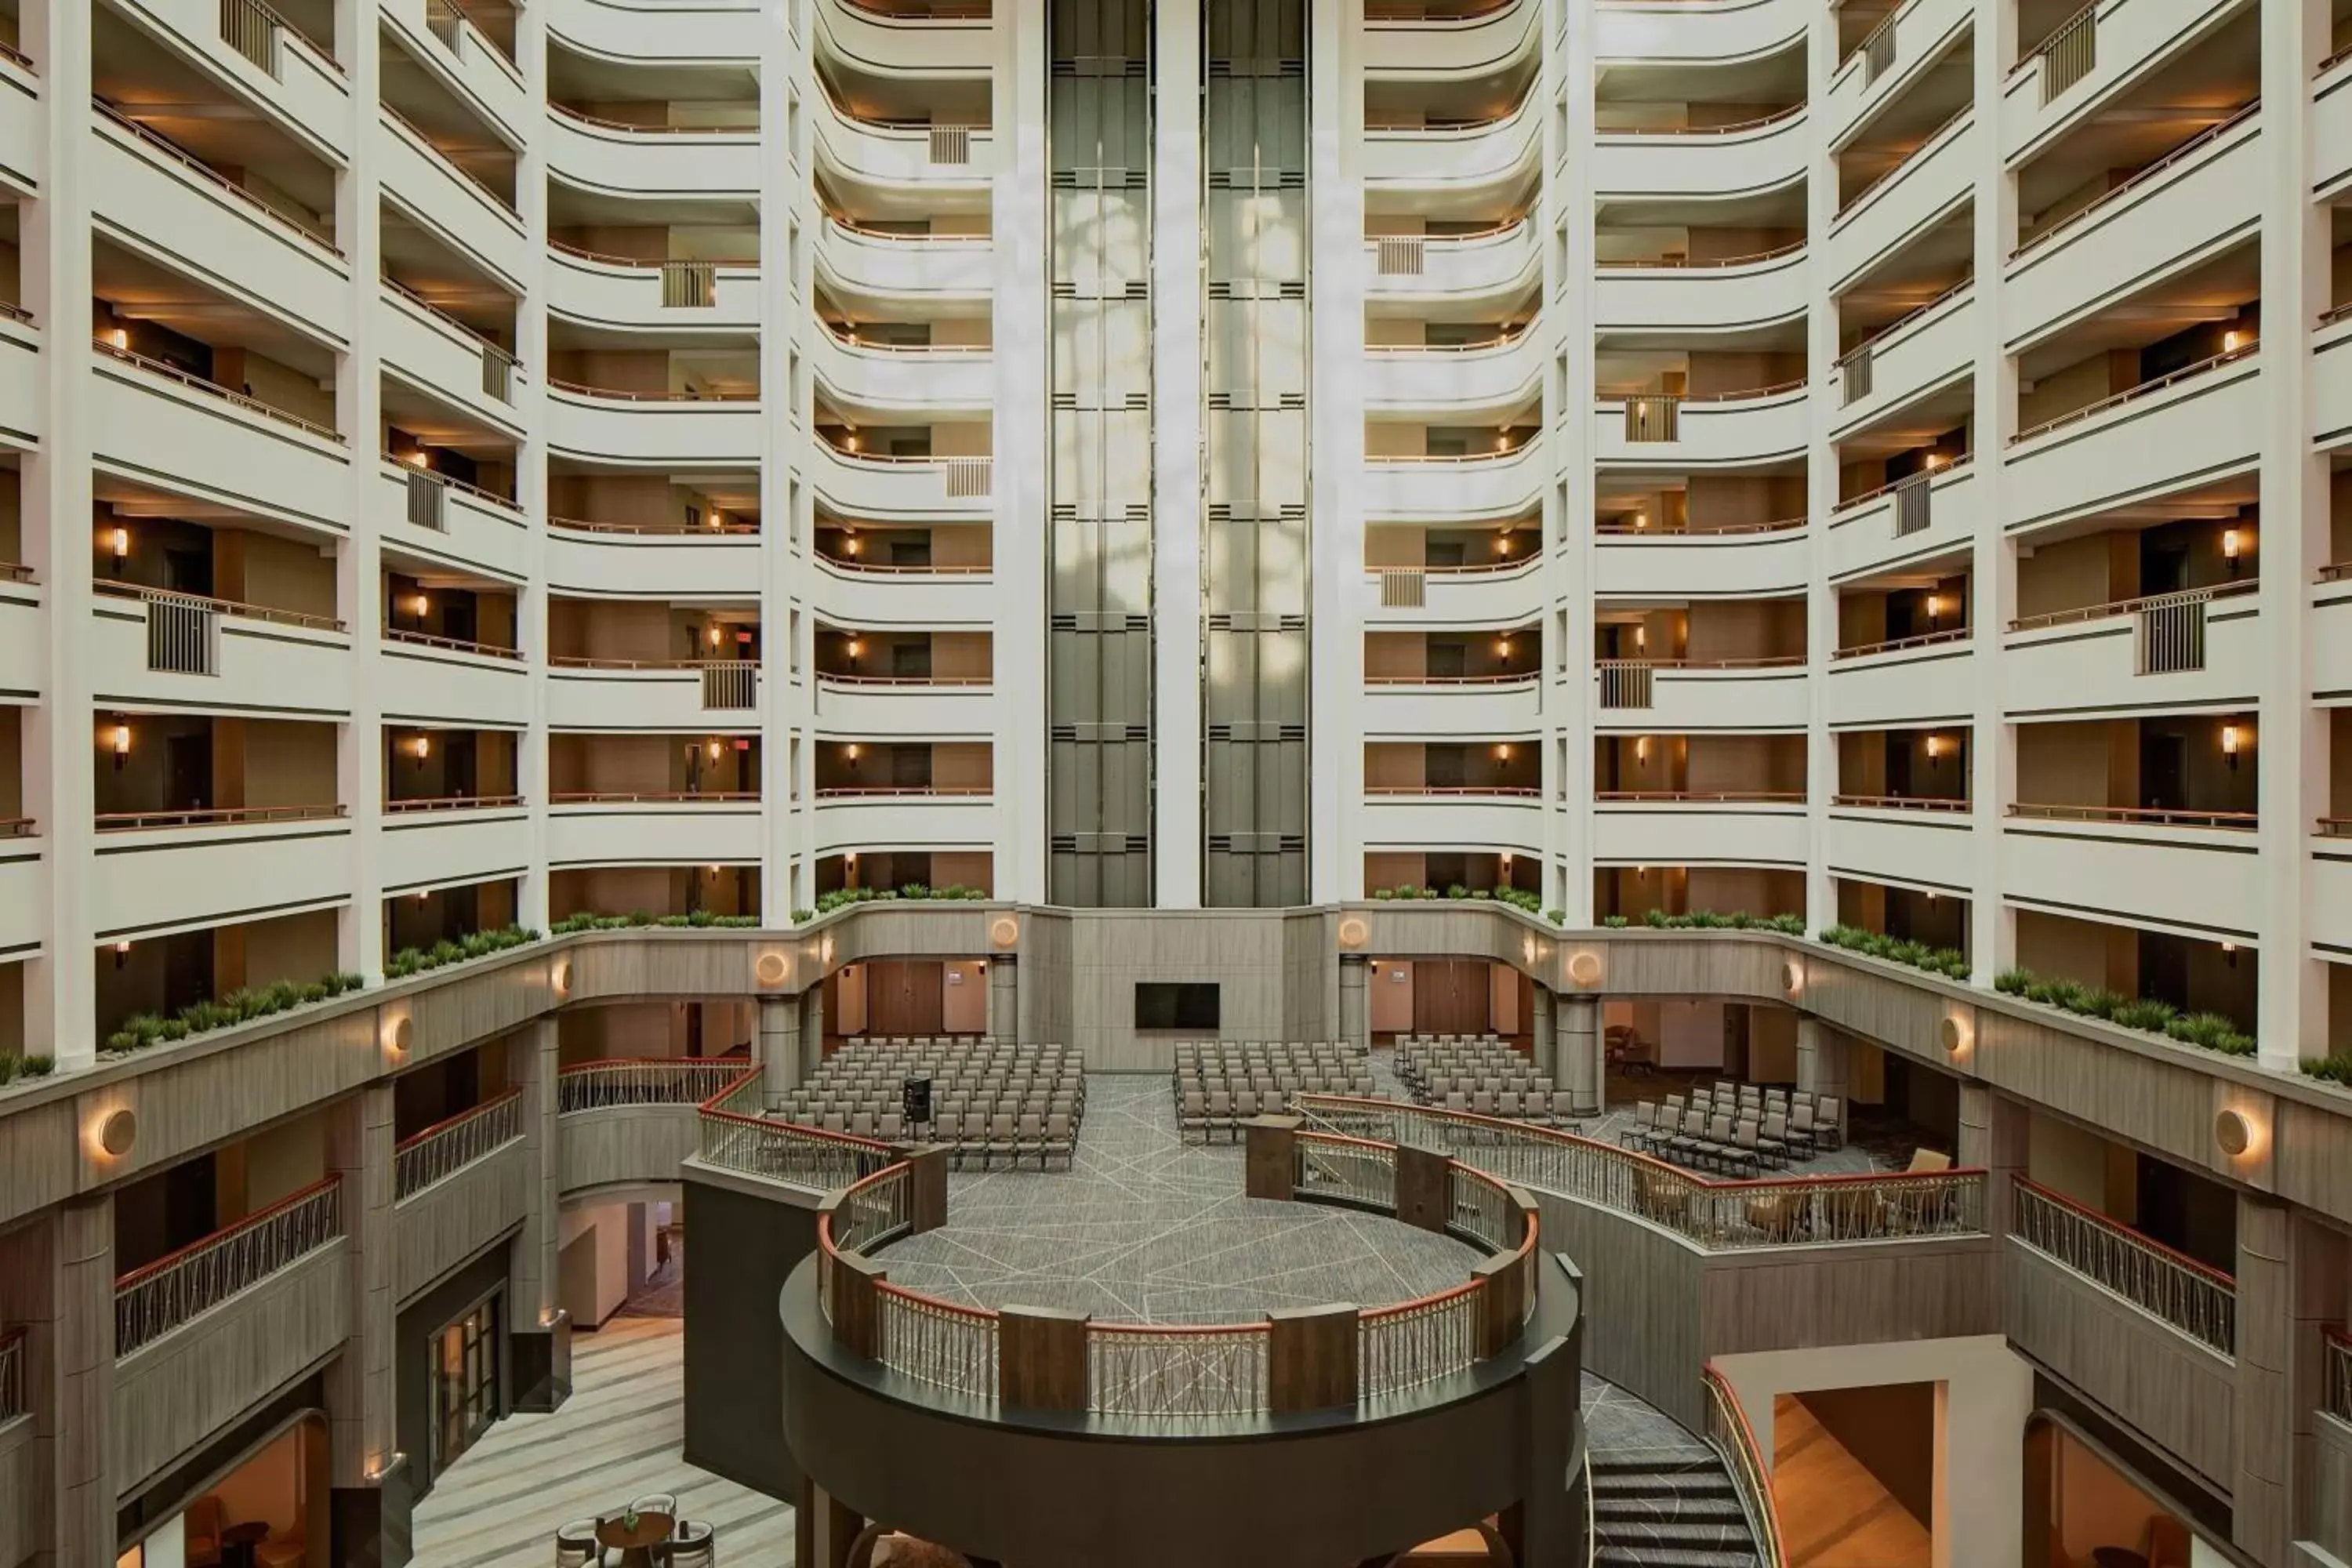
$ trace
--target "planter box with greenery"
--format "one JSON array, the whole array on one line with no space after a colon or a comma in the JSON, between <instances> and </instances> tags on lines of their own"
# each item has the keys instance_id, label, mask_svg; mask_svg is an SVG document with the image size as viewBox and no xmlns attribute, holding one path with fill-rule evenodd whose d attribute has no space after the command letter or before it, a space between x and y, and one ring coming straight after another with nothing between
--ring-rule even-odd
<instances>
[{"instance_id":1,"label":"planter box with greenery","mask_svg":"<svg viewBox=\"0 0 2352 1568\"><path fill-rule=\"evenodd\" d=\"M2169 1004L2152 998L2129 998L2106 988L2088 987L2069 980L2042 978L2020 966L2000 970L1994 978L1994 987L2004 994L2233 1057L2253 1057L2257 1048L2253 1037L2239 1032L2232 1018L2212 1012L2182 1014Z\"/></svg>"},{"instance_id":2,"label":"planter box with greenery","mask_svg":"<svg viewBox=\"0 0 2352 1568\"><path fill-rule=\"evenodd\" d=\"M1671 930L1750 930L1769 931L1789 935L1802 935L1804 927L1802 917L1791 914L1756 916L1741 910L1725 913L1704 910L1677 915L1653 909L1645 913L1640 923L1643 928ZM1634 922L1623 915L1604 916L1601 925L1611 930L1633 929Z\"/></svg>"},{"instance_id":3,"label":"planter box with greenery","mask_svg":"<svg viewBox=\"0 0 2352 1568\"><path fill-rule=\"evenodd\" d=\"M217 999L197 1002L169 1019L154 1014L138 1014L128 1018L105 1041L104 1051L119 1056L322 1002L360 987L364 984L359 974L339 972L309 983L280 981L266 986L239 989Z\"/></svg>"},{"instance_id":4,"label":"planter box with greenery","mask_svg":"<svg viewBox=\"0 0 2352 1568\"><path fill-rule=\"evenodd\" d=\"M1453 884L1442 891L1436 888L1406 884L1391 889L1374 889L1370 896L1376 900L1425 900L1486 901L1500 902L1532 914L1542 913L1540 897L1534 892L1507 888L1471 889L1461 884Z\"/></svg>"},{"instance_id":5,"label":"planter box with greenery","mask_svg":"<svg viewBox=\"0 0 2352 1568\"><path fill-rule=\"evenodd\" d=\"M50 1075L55 1066L54 1057L47 1055L0 1055L0 1088L18 1080L30 1081L45 1079Z\"/></svg>"},{"instance_id":6,"label":"planter box with greenery","mask_svg":"<svg viewBox=\"0 0 2352 1568\"><path fill-rule=\"evenodd\" d=\"M539 931L518 925L471 933L459 940L444 939L428 949L405 948L385 961L386 979L400 979L441 967L487 956L541 940Z\"/></svg>"},{"instance_id":7,"label":"planter box with greenery","mask_svg":"<svg viewBox=\"0 0 2352 1568\"><path fill-rule=\"evenodd\" d=\"M849 888L837 889L820 895L814 909L793 910L791 920L797 924L845 907L870 902L913 901L986 901L993 896L985 889L957 885L935 889L921 883L909 883L897 889Z\"/></svg>"},{"instance_id":8,"label":"planter box with greenery","mask_svg":"<svg viewBox=\"0 0 2352 1568\"><path fill-rule=\"evenodd\" d=\"M1819 940L1829 945L1903 964L1966 983L1971 973L1969 958L1957 949L1933 947L1921 942L1895 938L1851 926L1831 925L1819 931Z\"/></svg>"},{"instance_id":9,"label":"planter box with greenery","mask_svg":"<svg viewBox=\"0 0 2352 1568\"><path fill-rule=\"evenodd\" d=\"M563 935L582 931L640 928L694 929L748 929L759 926L759 917L751 915L721 915L698 910L687 914L655 915L644 910L622 914L575 913L551 923L551 933Z\"/></svg>"}]
</instances>

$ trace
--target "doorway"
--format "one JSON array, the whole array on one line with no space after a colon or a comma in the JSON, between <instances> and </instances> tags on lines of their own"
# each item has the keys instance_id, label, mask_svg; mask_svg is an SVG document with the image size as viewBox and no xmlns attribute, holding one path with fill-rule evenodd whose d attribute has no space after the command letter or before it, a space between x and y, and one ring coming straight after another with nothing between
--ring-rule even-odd
<instances>
[{"instance_id":1,"label":"doorway","mask_svg":"<svg viewBox=\"0 0 2352 1568\"><path fill-rule=\"evenodd\" d=\"M495 1421L502 1409L499 1322L502 1293L493 1293L463 1316L436 1331L432 1349L432 1447L429 1475L437 1479Z\"/></svg>"}]
</instances>

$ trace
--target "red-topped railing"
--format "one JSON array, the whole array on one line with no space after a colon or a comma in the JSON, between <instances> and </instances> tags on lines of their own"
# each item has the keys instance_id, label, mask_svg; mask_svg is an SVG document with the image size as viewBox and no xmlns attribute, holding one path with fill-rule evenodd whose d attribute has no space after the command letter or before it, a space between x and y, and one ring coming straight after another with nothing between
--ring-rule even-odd
<instances>
[{"instance_id":1,"label":"red-topped railing","mask_svg":"<svg viewBox=\"0 0 2352 1568\"><path fill-rule=\"evenodd\" d=\"M1593 799L1600 803L1621 803L1768 804L1803 803L1808 797L1804 791L1739 790L1701 791L1666 789L1663 790L1595 790Z\"/></svg>"},{"instance_id":2,"label":"red-topped railing","mask_svg":"<svg viewBox=\"0 0 2352 1568\"><path fill-rule=\"evenodd\" d=\"M617 1058L581 1063L562 1069L558 1079L558 1110L562 1113L643 1105L699 1105L727 1089L746 1074L743 1058Z\"/></svg>"},{"instance_id":3,"label":"red-topped railing","mask_svg":"<svg viewBox=\"0 0 2352 1568\"><path fill-rule=\"evenodd\" d=\"M2220 122L2194 135L2119 183L2105 190L2092 201L2023 240L2009 254L2012 261L2120 200L2132 192L2217 140L2260 110L2259 99L2246 103Z\"/></svg>"},{"instance_id":4,"label":"red-topped railing","mask_svg":"<svg viewBox=\"0 0 2352 1568\"><path fill-rule=\"evenodd\" d=\"M425 1129L394 1146L394 1201L410 1198L522 1136L522 1102L520 1088L510 1088L488 1100Z\"/></svg>"},{"instance_id":5,"label":"red-topped railing","mask_svg":"<svg viewBox=\"0 0 2352 1568\"><path fill-rule=\"evenodd\" d=\"M1832 510L1837 513L1864 506L1918 480L1920 472L1931 476L1929 482L1967 467L1973 461L1973 453L1967 453L1943 463L1910 474L1840 500Z\"/></svg>"},{"instance_id":6,"label":"red-topped railing","mask_svg":"<svg viewBox=\"0 0 2352 1568\"><path fill-rule=\"evenodd\" d=\"M698 1106L698 1154L706 1163L745 1174L825 1192L845 1186L885 1167L891 1159L890 1146L879 1141L772 1120L761 1113L765 1101L762 1070L753 1066Z\"/></svg>"},{"instance_id":7,"label":"red-topped railing","mask_svg":"<svg viewBox=\"0 0 2352 1568\"><path fill-rule=\"evenodd\" d=\"M2019 432L2010 437L2010 446L2019 445L2050 432L2136 401L2214 370L2248 359L2260 352L2258 340L2196 362Z\"/></svg>"},{"instance_id":8,"label":"red-topped railing","mask_svg":"<svg viewBox=\"0 0 2352 1568\"><path fill-rule=\"evenodd\" d=\"M1656 527L1622 518L1598 520L1593 529L1597 535L1618 537L1672 539L1769 533L1798 530L1807 526L1808 517L1802 515L1759 522L1736 523L1692 522L1686 520L1672 527Z\"/></svg>"},{"instance_id":9,"label":"red-topped railing","mask_svg":"<svg viewBox=\"0 0 2352 1568\"><path fill-rule=\"evenodd\" d=\"M2134 825L2251 831L2258 826L2258 815L2251 811L2199 810L2072 804L2019 802L2009 806L2009 815L2015 817L2074 821L2111 822Z\"/></svg>"},{"instance_id":10,"label":"red-topped railing","mask_svg":"<svg viewBox=\"0 0 2352 1568\"><path fill-rule=\"evenodd\" d=\"M1771 1479L1759 1445L1734 1389L1711 1362L1702 1371L1708 1399L1706 1436L1722 1457L1739 1498L1760 1568L1785 1568L1788 1559Z\"/></svg>"},{"instance_id":11,"label":"red-topped railing","mask_svg":"<svg viewBox=\"0 0 2352 1568\"><path fill-rule=\"evenodd\" d=\"M345 437L335 429L168 364L94 336L91 347L101 354L244 409L300 429L337 445L346 445Z\"/></svg>"},{"instance_id":12,"label":"red-topped railing","mask_svg":"<svg viewBox=\"0 0 2352 1568\"><path fill-rule=\"evenodd\" d=\"M1925 797L1921 796L1839 793L1832 796L1832 805L1840 806L1872 809L1893 809L1958 813L1967 813L1972 809L1971 802L1964 798Z\"/></svg>"},{"instance_id":13,"label":"red-topped railing","mask_svg":"<svg viewBox=\"0 0 2352 1568\"><path fill-rule=\"evenodd\" d=\"M2208 601L2256 591L2259 581L2248 579L2200 589L2171 592L2013 618L2007 628L2011 632L2033 630L2111 617L2135 616L2155 605L2179 602L2189 595Z\"/></svg>"},{"instance_id":14,"label":"red-topped railing","mask_svg":"<svg viewBox=\"0 0 2352 1568\"><path fill-rule=\"evenodd\" d=\"M520 661L524 657L521 649L387 626L382 628L381 637L387 641L433 647L511 661ZM560 659L551 658L550 664L562 663Z\"/></svg>"},{"instance_id":15,"label":"red-topped railing","mask_svg":"<svg viewBox=\"0 0 2352 1568\"><path fill-rule=\"evenodd\" d=\"M344 1235L341 1175L331 1175L197 1241L118 1278L115 1284L115 1356L125 1357Z\"/></svg>"},{"instance_id":16,"label":"red-topped railing","mask_svg":"<svg viewBox=\"0 0 2352 1568\"><path fill-rule=\"evenodd\" d=\"M2235 1284L2232 1276L2168 1247L2060 1193L2021 1176L2013 1178L2010 1235L2021 1244L2058 1262L2150 1316L2225 1356L2235 1355Z\"/></svg>"},{"instance_id":17,"label":"red-topped railing","mask_svg":"<svg viewBox=\"0 0 2352 1568\"><path fill-rule=\"evenodd\" d=\"M122 109L102 98L93 97L93 107L102 117L157 153L305 240L340 257L344 254L334 242L304 219L278 207L163 135L131 118Z\"/></svg>"},{"instance_id":18,"label":"red-topped railing","mask_svg":"<svg viewBox=\"0 0 2352 1568\"><path fill-rule=\"evenodd\" d=\"M524 798L516 794L486 795L405 798L386 800L382 809L387 814L425 813L520 806Z\"/></svg>"},{"instance_id":19,"label":"red-topped railing","mask_svg":"<svg viewBox=\"0 0 2352 1568\"><path fill-rule=\"evenodd\" d=\"M110 580L93 582L93 592L104 595L196 605L232 617L262 621L315 630L340 632L345 630L345 623L339 618L250 603Z\"/></svg>"},{"instance_id":20,"label":"red-topped railing","mask_svg":"<svg viewBox=\"0 0 2352 1568\"><path fill-rule=\"evenodd\" d=\"M93 820L95 831L109 832L181 827L262 824L341 818L347 812L339 803L316 804L97 813Z\"/></svg>"},{"instance_id":21,"label":"red-topped railing","mask_svg":"<svg viewBox=\"0 0 2352 1568\"><path fill-rule=\"evenodd\" d=\"M1922 634L1832 649L1832 659L1856 658L1967 640L1972 636L1972 627L1964 625Z\"/></svg>"}]
</instances>

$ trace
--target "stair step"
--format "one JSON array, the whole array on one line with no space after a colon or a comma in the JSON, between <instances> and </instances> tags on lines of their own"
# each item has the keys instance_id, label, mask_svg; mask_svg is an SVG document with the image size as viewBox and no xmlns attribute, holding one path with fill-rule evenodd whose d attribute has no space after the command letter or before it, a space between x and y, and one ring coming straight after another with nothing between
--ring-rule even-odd
<instances>
[{"instance_id":1,"label":"stair step","mask_svg":"<svg viewBox=\"0 0 2352 1568\"><path fill-rule=\"evenodd\" d=\"M1661 1520L1596 1520L1596 1533L1602 1542L1629 1546L1649 1546L1738 1552L1748 1551L1752 1543L1743 1518L1736 1521Z\"/></svg>"},{"instance_id":2,"label":"stair step","mask_svg":"<svg viewBox=\"0 0 2352 1568\"><path fill-rule=\"evenodd\" d=\"M1597 1519L1641 1524L1654 1521L1727 1523L1745 1529L1747 1514L1736 1494L1596 1494L1593 1501Z\"/></svg>"},{"instance_id":3,"label":"stair step","mask_svg":"<svg viewBox=\"0 0 2352 1568\"><path fill-rule=\"evenodd\" d=\"M1653 1547L1608 1543L1598 1546L1591 1558L1596 1568L1759 1568L1758 1559L1751 1551L1697 1550L1679 1547Z\"/></svg>"},{"instance_id":4,"label":"stair step","mask_svg":"<svg viewBox=\"0 0 2352 1568\"><path fill-rule=\"evenodd\" d=\"M1716 1469L1721 1468L1721 1458L1714 1448L1702 1443L1656 1447L1590 1449L1590 1462L1595 1473L1646 1472L1651 1473Z\"/></svg>"},{"instance_id":5,"label":"stair step","mask_svg":"<svg viewBox=\"0 0 2352 1568\"><path fill-rule=\"evenodd\" d=\"M1595 1465L1592 1474L1592 1488L1596 1496L1675 1495L1679 1496L1737 1496L1729 1477L1716 1463L1706 1468L1674 1470L1612 1470Z\"/></svg>"}]
</instances>

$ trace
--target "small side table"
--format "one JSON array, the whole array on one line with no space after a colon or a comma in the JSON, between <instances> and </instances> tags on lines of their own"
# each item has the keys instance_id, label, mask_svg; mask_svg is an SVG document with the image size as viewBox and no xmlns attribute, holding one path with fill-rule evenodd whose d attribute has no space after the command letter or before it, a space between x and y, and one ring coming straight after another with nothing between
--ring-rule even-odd
<instances>
[{"instance_id":1,"label":"small side table","mask_svg":"<svg viewBox=\"0 0 2352 1568\"><path fill-rule=\"evenodd\" d=\"M644 1512L637 1515L635 1530L629 1530L621 1517L607 1518L596 1527L596 1537L601 1546L619 1551L622 1568L651 1568L653 1545L669 1540L675 1529L675 1520L669 1513Z\"/></svg>"},{"instance_id":2,"label":"small side table","mask_svg":"<svg viewBox=\"0 0 2352 1568\"><path fill-rule=\"evenodd\" d=\"M270 1526L265 1521L244 1521L227 1527L222 1531L220 1538L224 1568L255 1568L255 1549L269 1535Z\"/></svg>"}]
</instances>

